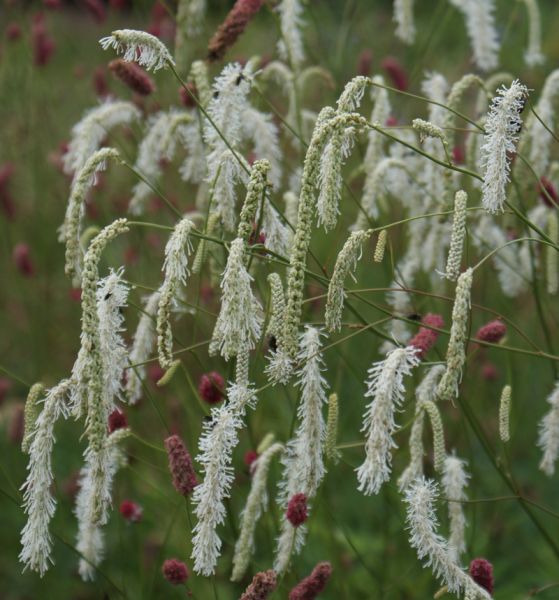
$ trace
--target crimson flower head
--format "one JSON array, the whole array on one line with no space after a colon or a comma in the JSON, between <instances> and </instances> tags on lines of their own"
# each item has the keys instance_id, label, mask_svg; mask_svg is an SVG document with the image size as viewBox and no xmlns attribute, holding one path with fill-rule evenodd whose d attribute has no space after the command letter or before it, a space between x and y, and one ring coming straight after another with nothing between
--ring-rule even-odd
<instances>
[{"instance_id":1,"label":"crimson flower head","mask_svg":"<svg viewBox=\"0 0 559 600\"><path fill-rule=\"evenodd\" d=\"M185 583L189 576L189 572L185 563L177 559L172 558L165 561L162 568L163 575L172 585L179 585Z\"/></svg>"},{"instance_id":2,"label":"crimson flower head","mask_svg":"<svg viewBox=\"0 0 559 600\"><path fill-rule=\"evenodd\" d=\"M308 515L307 498L305 494L301 493L294 494L289 501L286 512L286 516L289 522L295 527L302 525L307 519Z\"/></svg>"},{"instance_id":3,"label":"crimson flower head","mask_svg":"<svg viewBox=\"0 0 559 600\"><path fill-rule=\"evenodd\" d=\"M272 570L265 571L256 573L251 583L242 595L241 594L240 600L265 600L273 592L277 585L277 574Z\"/></svg>"},{"instance_id":4,"label":"crimson flower head","mask_svg":"<svg viewBox=\"0 0 559 600\"><path fill-rule=\"evenodd\" d=\"M289 593L289 600L314 600L324 589L331 575L332 569L330 562L321 562L316 565L310 575L297 584Z\"/></svg>"},{"instance_id":5,"label":"crimson flower head","mask_svg":"<svg viewBox=\"0 0 559 600\"><path fill-rule=\"evenodd\" d=\"M141 506L134 502L130 500L124 500L120 505L119 510L122 516L127 520L131 522L137 522L141 521L143 512Z\"/></svg>"},{"instance_id":6,"label":"crimson flower head","mask_svg":"<svg viewBox=\"0 0 559 600\"><path fill-rule=\"evenodd\" d=\"M55 45L54 41L48 33L45 25L44 16L41 12L33 17L32 32L32 38L33 58L35 66L45 66L49 62L51 57L55 50Z\"/></svg>"},{"instance_id":7,"label":"crimson flower head","mask_svg":"<svg viewBox=\"0 0 559 600\"><path fill-rule=\"evenodd\" d=\"M105 6L101 0L84 0L84 4L86 8L95 20L98 23L102 23L106 20L107 16L106 10Z\"/></svg>"},{"instance_id":8,"label":"crimson flower head","mask_svg":"<svg viewBox=\"0 0 559 600\"><path fill-rule=\"evenodd\" d=\"M372 51L369 49L364 49L359 55L358 59L358 63L357 70L359 75L364 76L370 76L372 67L373 55Z\"/></svg>"},{"instance_id":9,"label":"crimson flower head","mask_svg":"<svg viewBox=\"0 0 559 600\"><path fill-rule=\"evenodd\" d=\"M490 562L483 558L476 558L471 561L469 569L470 576L478 585L486 590L489 594L493 593L494 582L493 577L493 567Z\"/></svg>"},{"instance_id":10,"label":"crimson flower head","mask_svg":"<svg viewBox=\"0 0 559 600\"><path fill-rule=\"evenodd\" d=\"M231 9L223 23L219 27L211 39L208 46L208 61L213 62L222 59L227 51L236 41L244 31L250 21L259 10L263 4L263 0L237 0Z\"/></svg>"},{"instance_id":11,"label":"crimson flower head","mask_svg":"<svg viewBox=\"0 0 559 600\"><path fill-rule=\"evenodd\" d=\"M497 320L494 320L482 326L477 332L475 336L475 339L486 342L493 343L497 343L505 336L507 329L505 324L501 321Z\"/></svg>"},{"instance_id":12,"label":"crimson flower head","mask_svg":"<svg viewBox=\"0 0 559 600\"><path fill-rule=\"evenodd\" d=\"M192 108L196 107L196 102L192 97L191 92L194 96L198 97L198 92L196 87L193 82L187 82L185 87L189 89L188 90L181 86L179 89L179 93L181 101L184 106L188 108Z\"/></svg>"},{"instance_id":13,"label":"crimson flower head","mask_svg":"<svg viewBox=\"0 0 559 600\"><path fill-rule=\"evenodd\" d=\"M32 277L35 273L35 268L31 258L29 246L25 243L19 243L14 247L13 254L13 261L20 273L26 277Z\"/></svg>"},{"instance_id":14,"label":"crimson flower head","mask_svg":"<svg viewBox=\"0 0 559 600\"><path fill-rule=\"evenodd\" d=\"M202 375L200 378L198 386L198 390L202 399L209 404L218 404L223 398L223 392L225 383L223 378L217 371L212 371Z\"/></svg>"},{"instance_id":15,"label":"crimson flower head","mask_svg":"<svg viewBox=\"0 0 559 600\"><path fill-rule=\"evenodd\" d=\"M18 40L21 36L22 32L20 27L17 23L13 22L8 24L5 31L6 38L10 41L14 41Z\"/></svg>"},{"instance_id":16,"label":"crimson flower head","mask_svg":"<svg viewBox=\"0 0 559 600\"><path fill-rule=\"evenodd\" d=\"M541 176L538 187L539 191L540 198L547 206L552 207L559 205L559 196L555 187L551 181L545 177Z\"/></svg>"},{"instance_id":17,"label":"crimson flower head","mask_svg":"<svg viewBox=\"0 0 559 600\"><path fill-rule=\"evenodd\" d=\"M122 412L118 409L116 409L108 416L108 425L109 433L112 433L116 430L126 428L128 425L127 418L124 412Z\"/></svg>"},{"instance_id":18,"label":"crimson flower head","mask_svg":"<svg viewBox=\"0 0 559 600\"><path fill-rule=\"evenodd\" d=\"M248 450L244 455L243 460L245 465L250 468L254 462L258 457L258 453L256 451L252 450Z\"/></svg>"},{"instance_id":19,"label":"crimson flower head","mask_svg":"<svg viewBox=\"0 0 559 600\"><path fill-rule=\"evenodd\" d=\"M164 443L168 454L169 466L173 481L173 485L177 491L184 496L190 495L197 484L197 480L191 457L186 447L181 439L178 435L172 435L166 439Z\"/></svg>"},{"instance_id":20,"label":"crimson flower head","mask_svg":"<svg viewBox=\"0 0 559 600\"><path fill-rule=\"evenodd\" d=\"M482 367L482 376L484 380L489 381L496 381L499 377L499 372L497 368L494 364L490 362L486 362Z\"/></svg>"},{"instance_id":21,"label":"crimson flower head","mask_svg":"<svg viewBox=\"0 0 559 600\"><path fill-rule=\"evenodd\" d=\"M125 61L122 59L115 59L110 62L108 66L112 73L134 92L143 96L149 96L155 89L155 85L153 81L145 71L141 67L134 63Z\"/></svg>"},{"instance_id":22,"label":"crimson flower head","mask_svg":"<svg viewBox=\"0 0 559 600\"><path fill-rule=\"evenodd\" d=\"M401 91L407 91L408 87L408 76L402 64L394 57L387 57L382 60L381 65L382 67L390 78L394 87Z\"/></svg>"},{"instance_id":23,"label":"crimson flower head","mask_svg":"<svg viewBox=\"0 0 559 600\"><path fill-rule=\"evenodd\" d=\"M408 345L418 349L416 356L422 360L428 352L435 344L438 338L438 332L424 327L420 327L418 332L410 341ZM444 325L444 321L441 315L429 313L422 318L422 324L441 329Z\"/></svg>"}]
</instances>

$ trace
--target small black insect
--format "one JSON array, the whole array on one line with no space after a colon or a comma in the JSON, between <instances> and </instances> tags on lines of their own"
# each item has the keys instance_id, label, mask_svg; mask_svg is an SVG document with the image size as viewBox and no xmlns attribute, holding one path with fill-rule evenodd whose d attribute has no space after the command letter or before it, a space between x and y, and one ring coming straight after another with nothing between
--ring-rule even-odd
<instances>
[{"instance_id":1,"label":"small black insect","mask_svg":"<svg viewBox=\"0 0 559 600\"><path fill-rule=\"evenodd\" d=\"M238 85L244 80L244 76L242 72L238 75L236 82L235 81L235 85L239 86Z\"/></svg>"},{"instance_id":2,"label":"small black insect","mask_svg":"<svg viewBox=\"0 0 559 600\"><path fill-rule=\"evenodd\" d=\"M268 343L270 350L274 353L276 353L277 349L277 342L276 337L272 335L273 336L270 336Z\"/></svg>"},{"instance_id":3,"label":"small black insect","mask_svg":"<svg viewBox=\"0 0 559 600\"><path fill-rule=\"evenodd\" d=\"M105 301L109 299L112 295L112 292L108 292L105 296L104 299Z\"/></svg>"},{"instance_id":4,"label":"small black insect","mask_svg":"<svg viewBox=\"0 0 559 600\"><path fill-rule=\"evenodd\" d=\"M421 321L422 320L422 316L420 314L416 313L413 313L409 315L408 314L406 318L409 320L417 321Z\"/></svg>"}]
</instances>

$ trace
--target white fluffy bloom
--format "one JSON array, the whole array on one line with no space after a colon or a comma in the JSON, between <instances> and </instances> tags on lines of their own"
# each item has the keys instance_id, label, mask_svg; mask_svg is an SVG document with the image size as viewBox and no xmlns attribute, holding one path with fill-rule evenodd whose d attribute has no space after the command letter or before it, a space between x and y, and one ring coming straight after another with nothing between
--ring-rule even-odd
<instances>
[{"instance_id":1,"label":"white fluffy bloom","mask_svg":"<svg viewBox=\"0 0 559 600\"><path fill-rule=\"evenodd\" d=\"M413 10L414 0L394 0L394 21L398 24L395 32L398 38L407 44L411 44L415 41L416 30L414 21Z\"/></svg>"},{"instance_id":2,"label":"white fluffy bloom","mask_svg":"<svg viewBox=\"0 0 559 600\"><path fill-rule=\"evenodd\" d=\"M303 8L300 0L282 0L277 9L280 16L280 26L282 38L278 45L280 54L284 59L288 61L295 70L299 69L305 58L304 45L302 35L303 21L302 16Z\"/></svg>"},{"instance_id":3,"label":"white fluffy bloom","mask_svg":"<svg viewBox=\"0 0 559 600\"><path fill-rule=\"evenodd\" d=\"M156 342L155 321L160 296L160 292L156 291L150 295L147 299L136 330L129 356L129 360L132 365L143 363L148 360ZM145 374L145 365L141 364L127 370L126 391L127 400L131 404L136 404L141 397L142 393L142 379Z\"/></svg>"},{"instance_id":4,"label":"white fluffy bloom","mask_svg":"<svg viewBox=\"0 0 559 600\"><path fill-rule=\"evenodd\" d=\"M528 93L527 87L515 79L509 88L503 87L498 90L498 95L494 99L486 121L484 143L481 149L482 153L482 166L484 179L482 189L482 202L485 209L492 213L502 212L506 197L506 187L509 181L510 165L510 156L515 152L519 132L522 125L520 114L523 109L525 99Z\"/></svg>"},{"instance_id":5,"label":"white fluffy bloom","mask_svg":"<svg viewBox=\"0 0 559 600\"><path fill-rule=\"evenodd\" d=\"M293 438L287 445L287 451L282 460L284 469L278 501L284 511L290 498L297 493L304 493L308 499L315 495L325 473L323 458L323 445L326 429L322 411L323 405L327 403L326 389L328 384L322 375L324 367L321 351L320 330L308 325L300 338L300 350L298 358L302 365L298 373L297 385L301 387L301 398L297 411L299 424ZM277 572L284 572L288 566L291 554L300 550L304 541L305 527L294 528L284 515L281 522L281 528L274 566Z\"/></svg>"},{"instance_id":6,"label":"white fluffy bloom","mask_svg":"<svg viewBox=\"0 0 559 600\"><path fill-rule=\"evenodd\" d=\"M366 458L362 465L356 470L359 483L358 490L368 495L377 494L383 483L390 479L392 457L391 452L396 446L392 436L397 429L394 417L396 409L400 406L404 398L405 389L403 383L404 376L411 374L412 369L420 362L416 355L417 349L410 347L393 349L385 360L374 363L368 372L367 389L365 396L373 398L365 413L362 431L366 432L365 448Z\"/></svg>"},{"instance_id":7,"label":"white fluffy bloom","mask_svg":"<svg viewBox=\"0 0 559 600\"><path fill-rule=\"evenodd\" d=\"M539 176L544 175L549 167L551 148L553 142L553 138L551 134L534 114L530 114L527 120L526 131L522 140L529 143L528 159L534 169ZM557 97L559 94L559 69L552 72L547 78L537 103L534 108L535 111L540 118L549 128L553 130L556 120L556 111L555 106Z\"/></svg>"},{"instance_id":8,"label":"white fluffy bloom","mask_svg":"<svg viewBox=\"0 0 559 600\"><path fill-rule=\"evenodd\" d=\"M276 190L280 185L282 174L282 167L281 163L282 159L281 150L279 144L279 131L270 114L262 112L248 105L245 110L242 118L243 138L251 141L253 145L254 154L257 159L267 159L270 163L271 167L269 175L269 180Z\"/></svg>"},{"instance_id":9,"label":"white fluffy bloom","mask_svg":"<svg viewBox=\"0 0 559 600\"><path fill-rule=\"evenodd\" d=\"M220 312L215 325L210 346L210 354L214 354L219 351L226 360L237 354L243 349L252 349L260 335L263 321L262 309L260 304L252 292L251 285L252 278L244 265L245 253L245 243L240 237L232 241L226 267L221 282L222 295Z\"/></svg>"},{"instance_id":10,"label":"white fluffy bloom","mask_svg":"<svg viewBox=\"0 0 559 600\"><path fill-rule=\"evenodd\" d=\"M453 5L464 14L468 34L474 57L474 61L481 70L488 71L495 69L498 65L499 42L494 20L495 4L495 0L450 0Z\"/></svg>"},{"instance_id":11,"label":"white fluffy bloom","mask_svg":"<svg viewBox=\"0 0 559 600\"><path fill-rule=\"evenodd\" d=\"M182 144L187 151L187 155L179 170L182 179L193 184L198 184L202 182L206 176L206 153L202 131L198 122L193 122L181 128L179 132Z\"/></svg>"},{"instance_id":12,"label":"white fluffy bloom","mask_svg":"<svg viewBox=\"0 0 559 600\"><path fill-rule=\"evenodd\" d=\"M278 213L270 201L269 193L264 203L264 210L262 222L262 229L266 235L265 244L266 248L282 256L287 256L289 252L290 235L291 231L287 225L282 221Z\"/></svg>"},{"instance_id":13,"label":"white fluffy bloom","mask_svg":"<svg viewBox=\"0 0 559 600\"><path fill-rule=\"evenodd\" d=\"M122 54L125 61L130 62L135 62L149 70L157 71L162 68L166 68L170 65L175 65L175 61L166 47L158 38L148 33L142 31L127 29L113 31L110 36L101 39L99 42L103 49L114 48L118 54Z\"/></svg>"},{"instance_id":14,"label":"white fluffy bloom","mask_svg":"<svg viewBox=\"0 0 559 600\"><path fill-rule=\"evenodd\" d=\"M202 483L195 487L193 494L196 515L198 520L194 528L192 557L194 561L194 571L206 576L213 574L221 548L221 541L216 531L218 526L223 523L227 512L223 501L230 495L230 490L234 477L234 471L232 465L232 453L238 442L238 431L243 425L243 419L247 406L253 407L256 400L254 393L248 382L248 351L245 347L237 359L237 371L235 383L229 385L227 391L228 403L212 410L212 419L204 425L204 430L199 442L199 454L196 458L201 465L204 476Z\"/></svg>"},{"instance_id":15,"label":"white fluffy bloom","mask_svg":"<svg viewBox=\"0 0 559 600\"><path fill-rule=\"evenodd\" d=\"M545 57L542 53L541 48L541 17L537 0L524 0L527 10L529 26L528 34L528 46L524 54L525 63L530 67L535 67L544 63L545 61Z\"/></svg>"},{"instance_id":16,"label":"white fluffy bloom","mask_svg":"<svg viewBox=\"0 0 559 600\"><path fill-rule=\"evenodd\" d=\"M157 183L162 171L161 165L163 160L171 160L175 152L177 138L184 121L191 118L187 113L172 110L168 112L160 112L154 115L149 119L147 132L140 144L137 158L134 167L152 185ZM133 187L133 193L130 203L130 212L137 215L143 213L146 201L153 193L152 189L145 181L140 181ZM185 136L180 136L182 140Z\"/></svg>"},{"instance_id":17,"label":"white fluffy bloom","mask_svg":"<svg viewBox=\"0 0 559 600\"><path fill-rule=\"evenodd\" d=\"M140 118L140 111L133 103L124 101L108 101L87 111L84 116L72 129L72 137L68 147L68 151L64 154L63 160L65 173L70 175L78 173L92 154L97 151L110 130L119 125L128 124Z\"/></svg>"},{"instance_id":18,"label":"white fluffy bloom","mask_svg":"<svg viewBox=\"0 0 559 600\"><path fill-rule=\"evenodd\" d=\"M416 549L419 559L425 559L425 567L431 567L435 576L448 587L449 592L459 594L464 591L467 598L474 600L477 599L490 600L490 595L473 581L451 557L447 541L437 533L438 522L434 506L438 496L437 486L434 481L419 478L406 490L407 518L411 546Z\"/></svg>"},{"instance_id":19,"label":"white fluffy bloom","mask_svg":"<svg viewBox=\"0 0 559 600\"><path fill-rule=\"evenodd\" d=\"M28 475L23 487L23 507L28 519L21 533L22 549L18 558L28 568L38 572L42 576L48 568L51 557L52 540L49 531L49 524L56 508L56 501L52 494L52 484L53 478L51 462L52 449L55 441L54 434L54 426L60 415L67 417L67 397L70 385L69 380L64 380L48 391L44 399L42 411L36 420L31 435L31 443L29 451Z\"/></svg>"},{"instance_id":20,"label":"white fluffy bloom","mask_svg":"<svg viewBox=\"0 0 559 600\"><path fill-rule=\"evenodd\" d=\"M543 452L543 455L539 467L543 472L549 476L553 475L555 471L555 462L559 454L559 381L547 399L550 409L543 418L540 424L538 445Z\"/></svg>"},{"instance_id":21,"label":"white fluffy bloom","mask_svg":"<svg viewBox=\"0 0 559 600\"><path fill-rule=\"evenodd\" d=\"M468 484L469 475L465 469L465 461L453 455L447 455L444 462L444 467L442 479L442 483L444 494L448 501L448 507L450 534L448 539L450 558L457 563L460 561L460 555L466 550L465 533L466 521L461 501L467 500L467 496L465 490Z\"/></svg>"}]
</instances>

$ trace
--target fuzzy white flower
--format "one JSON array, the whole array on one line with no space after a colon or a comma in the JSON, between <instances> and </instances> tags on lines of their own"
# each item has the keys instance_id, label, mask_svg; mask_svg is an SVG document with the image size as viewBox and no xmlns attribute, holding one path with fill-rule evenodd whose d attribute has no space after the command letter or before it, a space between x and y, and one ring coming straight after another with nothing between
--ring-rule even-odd
<instances>
[{"instance_id":1,"label":"fuzzy white flower","mask_svg":"<svg viewBox=\"0 0 559 600\"><path fill-rule=\"evenodd\" d=\"M157 291L151 294L147 299L136 330L129 356L129 360L132 365L138 365L127 370L126 389L126 396L130 404L136 404L142 395L142 379L145 374L145 365L137 363L143 363L148 360L155 344L156 339L155 320L161 292Z\"/></svg>"},{"instance_id":2,"label":"fuzzy white flower","mask_svg":"<svg viewBox=\"0 0 559 600\"><path fill-rule=\"evenodd\" d=\"M21 533L22 549L18 559L25 564L25 569L30 568L43 576L52 560L51 555L52 541L48 526L56 508L56 501L52 494L52 486L53 478L51 462L52 449L55 441L54 434L54 425L60 416L67 416L67 400L70 384L69 380L64 380L47 392L43 402L43 408L35 423L31 433L31 442L29 451L28 476L22 487L23 493L23 507L28 519Z\"/></svg>"},{"instance_id":3,"label":"fuzzy white flower","mask_svg":"<svg viewBox=\"0 0 559 600\"><path fill-rule=\"evenodd\" d=\"M298 70L305 59L304 45L302 35L302 30L304 23L302 17L303 8L300 0L282 0L277 9L280 16L280 26L282 38L278 45L279 49L280 55L291 64L294 70Z\"/></svg>"},{"instance_id":4,"label":"fuzzy white flower","mask_svg":"<svg viewBox=\"0 0 559 600\"><path fill-rule=\"evenodd\" d=\"M435 576L448 587L449 592L459 594L463 591L468 599L473 600L477 599L490 600L491 596L473 581L451 557L447 541L437 532L438 522L434 506L438 496L438 487L433 481L419 478L406 491L405 501L407 505L407 519L411 546L416 549L419 559L425 559L425 566L431 568Z\"/></svg>"},{"instance_id":5,"label":"fuzzy white flower","mask_svg":"<svg viewBox=\"0 0 559 600\"><path fill-rule=\"evenodd\" d=\"M527 10L529 27L528 34L528 46L524 54L525 63L530 67L534 67L541 65L545 62L545 57L542 53L541 48L541 17L537 0L524 0Z\"/></svg>"},{"instance_id":6,"label":"fuzzy white flower","mask_svg":"<svg viewBox=\"0 0 559 600\"><path fill-rule=\"evenodd\" d=\"M324 367L321 351L321 331L308 325L300 338L300 350L298 358L302 365L298 373L297 385L301 386L301 398L297 411L299 424L293 438L288 442L286 454L282 458L284 469L278 499L280 505L284 511L290 498L297 493L304 493L308 500L315 495L325 473L323 457L323 447L326 431L322 408L327 402L326 388L328 384L322 375ZM292 552L299 552L304 542L305 527L294 528L284 515L281 522L281 529L273 568L280 574L287 569Z\"/></svg>"},{"instance_id":7,"label":"fuzzy white flower","mask_svg":"<svg viewBox=\"0 0 559 600\"><path fill-rule=\"evenodd\" d=\"M506 199L506 187L509 181L510 165L510 156L515 152L522 121L520 116L528 93L527 87L515 79L509 88L503 86L498 92L498 96L494 98L491 108L486 120L484 143L481 149L482 154L481 163L483 172L482 203L485 209L492 213L502 212Z\"/></svg>"},{"instance_id":8,"label":"fuzzy white flower","mask_svg":"<svg viewBox=\"0 0 559 600\"><path fill-rule=\"evenodd\" d=\"M127 29L113 31L110 36L101 39L99 42L103 49L114 48L118 54L122 54L125 61L130 62L135 62L149 70L157 71L162 68L166 68L170 65L175 65L175 61L166 47L158 38L148 33L142 31Z\"/></svg>"},{"instance_id":9,"label":"fuzzy white flower","mask_svg":"<svg viewBox=\"0 0 559 600\"><path fill-rule=\"evenodd\" d=\"M139 110L133 103L124 101L108 101L87 111L84 116L72 129L72 137L63 159L64 172L69 175L76 175L83 167L92 154L98 150L110 130L119 125L126 125L140 118L141 114Z\"/></svg>"},{"instance_id":10,"label":"fuzzy white flower","mask_svg":"<svg viewBox=\"0 0 559 600\"><path fill-rule=\"evenodd\" d=\"M362 431L366 432L365 448L366 458L362 465L356 469L359 483L358 490L367 495L377 494L383 483L390 479L392 458L390 453L396 446L392 436L397 429L394 416L397 409L401 404L404 398L405 389L403 383L404 376L410 375L413 368L420 362L416 355L417 349L410 347L393 349L385 360L374 363L368 372L367 388L366 397L372 397L372 402L368 405L364 418Z\"/></svg>"},{"instance_id":11,"label":"fuzzy white flower","mask_svg":"<svg viewBox=\"0 0 559 600\"><path fill-rule=\"evenodd\" d=\"M415 39L416 31L413 14L413 10L414 0L394 0L394 21L398 24L395 33L398 38L407 44L412 44Z\"/></svg>"},{"instance_id":12,"label":"fuzzy white flower","mask_svg":"<svg viewBox=\"0 0 559 600\"><path fill-rule=\"evenodd\" d=\"M452 560L458 563L460 559L460 555L466 550L466 546L464 533L466 525L466 521L461 501L467 500L467 496L465 490L468 484L469 475L465 469L465 462L454 455L447 455L444 464L444 469L442 479L442 484L445 496L448 500L448 507L450 534L448 539L449 547L449 553Z\"/></svg>"},{"instance_id":13,"label":"fuzzy white flower","mask_svg":"<svg viewBox=\"0 0 559 600\"><path fill-rule=\"evenodd\" d=\"M466 26L474 57L474 61L481 70L488 71L495 69L498 65L498 54L500 46L494 20L495 4L495 0L449 0L457 9L462 12L466 21Z\"/></svg>"},{"instance_id":14,"label":"fuzzy white flower","mask_svg":"<svg viewBox=\"0 0 559 600\"><path fill-rule=\"evenodd\" d=\"M543 472L549 476L553 475L555 471L555 463L559 454L559 381L550 395L548 396L547 401L550 406L549 410L540 422L538 445L543 453L539 467Z\"/></svg>"},{"instance_id":15,"label":"fuzzy white flower","mask_svg":"<svg viewBox=\"0 0 559 600\"><path fill-rule=\"evenodd\" d=\"M236 238L231 245L226 267L221 282L222 295L220 312L215 325L210 346L210 354L220 353L227 360L245 348L252 349L260 335L263 321L262 309L260 304L252 292L251 285L252 278L244 265L245 253L245 242L240 238Z\"/></svg>"}]
</instances>

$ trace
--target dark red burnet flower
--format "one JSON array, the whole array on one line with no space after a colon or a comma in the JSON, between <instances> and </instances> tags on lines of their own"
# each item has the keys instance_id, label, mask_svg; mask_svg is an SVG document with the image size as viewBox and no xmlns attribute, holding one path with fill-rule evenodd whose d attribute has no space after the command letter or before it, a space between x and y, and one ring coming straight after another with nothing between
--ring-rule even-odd
<instances>
[{"instance_id":1,"label":"dark red burnet flower","mask_svg":"<svg viewBox=\"0 0 559 600\"><path fill-rule=\"evenodd\" d=\"M493 320L479 328L479 329L475 335L475 339L485 342L493 343L497 343L506 335L507 329L506 325L501 320Z\"/></svg>"},{"instance_id":2,"label":"dark red burnet flower","mask_svg":"<svg viewBox=\"0 0 559 600\"><path fill-rule=\"evenodd\" d=\"M107 80L105 68L101 66L95 69L92 79L93 87L98 98L103 98L107 97L110 93Z\"/></svg>"},{"instance_id":3,"label":"dark red burnet flower","mask_svg":"<svg viewBox=\"0 0 559 600\"><path fill-rule=\"evenodd\" d=\"M217 404L223 399L224 393L224 387L225 383L223 378L217 371L211 371L211 372L203 374L200 378L198 385L198 390L202 399L209 404Z\"/></svg>"},{"instance_id":4,"label":"dark red burnet flower","mask_svg":"<svg viewBox=\"0 0 559 600\"><path fill-rule=\"evenodd\" d=\"M113 433L115 430L126 428L128 425L126 414L118 409L114 409L111 413L108 418L108 427L109 433Z\"/></svg>"},{"instance_id":5,"label":"dark red burnet flower","mask_svg":"<svg viewBox=\"0 0 559 600\"><path fill-rule=\"evenodd\" d=\"M104 3L100 0L82 0L83 4L86 9L91 15L97 23L102 23L106 21L107 16L107 12Z\"/></svg>"},{"instance_id":6,"label":"dark red burnet flower","mask_svg":"<svg viewBox=\"0 0 559 600\"><path fill-rule=\"evenodd\" d=\"M30 249L26 243L18 243L14 248L12 256L15 265L19 272L26 277L32 277L35 273L35 269L34 264L31 258Z\"/></svg>"},{"instance_id":7,"label":"dark red burnet flower","mask_svg":"<svg viewBox=\"0 0 559 600\"><path fill-rule=\"evenodd\" d=\"M46 29L44 17L43 13L38 13L33 18L31 33L33 56L33 61L36 66L44 66L48 64L56 48L55 42L49 34Z\"/></svg>"},{"instance_id":8,"label":"dark red burnet flower","mask_svg":"<svg viewBox=\"0 0 559 600\"><path fill-rule=\"evenodd\" d=\"M395 116L391 115L386 119L385 126L388 127L394 127L398 125L399 124L398 120Z\"/></svg>"},{"instance_id":9,"label":"dark red burnet flower","mask_svg":"<svg viewBox=\"0 0 559 600\"><path fill-rule=\"evenodd\" d=\"M155 89L155 85L153 81L145 71L141 67L134 63L125 61L122 59L115 59L110 62L108 66L110 71L121 81L137 94L144 96L150 95Z\"/></svg>"},{"instance_id":10,"label":"dark red burnet flower","mask_svg":"<svg viewBox=\"0 0 559 600\"><path fill-rule=\"evenodd\" d=\"M295 527L302 525L308 519L308 511L307 498L304 493L297 493L290 498L287 506L286 515L287 520Z\"/></svg>"},{"instance_id":11,"label":"dark red burnet flower","mask_svg":"<svg viewBox=\"0 0 559 600\"><path fill-rule=\"evenodd\" d=\"M152 363L147 367L148 377L152 383L156 384L163 376L165 374L165 370L157 363Z\"/></svg>"},{"instance_id":12,"label":"dark red burnet flower","mask_svg":"<svg viewBox=\"0 0 559 600\"><path fill-rule=\"evenodd\" d=\"M330 562L321 562L316 565L310 575L297 584L289 593L289 600L313 600L324 590L332 572L332 568Z\"/></svg>"},{"instance_id":13,"label":"dark red burnet flower","mask_svg":"<svg viewBox=\"0 0 559 600\"><path fill-rule=\"evenodd\" d=\"M357 69L358 74L362 76L370 76L372 68L373 54L370 49L363 49L360 54L358 58Z\"/></svg>"},{"instance_id":14,"label":"dark red burnet flower","mask_svg":"<svg viewBox=\"0 0 559 600\"><path fill-rule=\"evenodd\" d=\"M497 368L492 362L487 362L483 364L481 372L483 379L487 381L496 381L499 377L499 372Z\"/></svg>"},{"instance_id":15,"label":"dark red burnet flower","mask_svg":"<svg viewBox=\"0 0 559 600\"><path fill-rule=\"evenodd\" d=\"M6 38L10 41L15 41L21 38L22 32L21 28L18 23L13 22L8 24L5 31Z\"/></svg>"},{"instance_id":16,"label":"dark red burnet flower","mask_svg":"<svg viewBox=\"0 0 559 600\"><path fill-rule=\"evenodd\" d=\"M189 572L185 563L177 559L168 559L163 563L162 570L163 575L167 581L174 585L180 585L186 582L189 576Z\"/></svg>"},{"instance_id":17,"label":"dark red burnet flower","mask_svg":"<svg viewBox=\"0 0 559 600\"><path fill-rule=\"evenodd\" d=\"M538 190L540 199L549 207L559 207L559 196L555 187L553 183L547 178L542 176L539 181L538 186Z\"/></svg>"},{"instance_id":18,"label":"dark red burnet flower","mask_svg":"<svg viewBox=\"0 0 559 600\"><path fill-rule=\"evenodd\" d=\"M172 435L163 441L168 455L169 465L169 469L172 476L172 481L176 491L186 497L191 494L198 483L194 469L191 457L184 443L178 435Z\"/></svg>"},{"instance_id":19,"label":"dark red burnet flower","mask_svg":"<svg viewBox=\"0 0 559 600\"><path fill-rule=\"evenodd\" d=\"M252 581L240 598L240 600L265 600L275 589L277 585L277 574L272 570L265 571L256 573L252 580Z\"/></svg>"},{"instance_id":20,"label":"dark red burnet flower","mask_svg":"<svg viewBox=\"0 0 559 600\"><path fill-rule=\"evenodd\" d=\"M456 164L465 164L465 155L464 148L460 145L455 145L452 150L452 154L453 162Z\"/></svg>"},{"instance_id":21,"label":"dark red burnet flower","mask_svg":"<svg viewBox=\"0 0 559 600\"><path fill-rule=\"evenodd\" d=\"M140 505L130 500L125 500L120 503L119 511L123 518L131 522L138 522L142 520L143 510Z\"/></svg>"},{"instance_id":22,"label":"dark red burnet flower","mask_svg":"<svg viewBox=\"0 0 559 600\"><path fill-rule=\"evenodd\" d=\"M198 93L195 84L192 82L187 82L186 86L188 90L181 86L179 89L179 94L182 105L188 108L193 108L197 106L195 101L192 96L198 97Z\"/></svg>"},{"instance_id":23,"label":"dark red burnet flower","mask_svg":"<svg viewBox=\"0 0 559 600\"><path fill-rule=\"evenodd\" d=\"M251 468L253 464L257 459L258 457L258 453L254 450L250 449L252 450L247 450L244 455L243 460L244 464L248 467Z\"/></svg>"},{"instance_id":24,"label":"dark red burnet flower","mask_svg":"<svg viewBox=\"0 0 559 600\"><path fill-rule=\"evenodd\" d=\"M250 21L263 5L263 0L237 0L223 22L218 28L210 40L208 46L208 61L213 62L221 59L244 31Z\"/></svg>"},{"instance_id":25,"label":"dark red burnet flower","mask_svg":"<svg viewBox=\"0 0 559 600\"><path fill-rule=\"evenodd\" d=\"M409 341L408 345L418 349L416 356L422 360L428 352L435 344L438 338L439 334L437 331L424 327L420 327L418 333ZM441 329L444 325L443 317L437 314L429 313L422 318L422 324Z\"/></svg>"},{"instance_id":26,"label":"dark red burnet flower","mask_svg":"<svg viewBox=\"0 0 559 600\"><path fill-rule=\"evenodd\" d=\"M493 573L493 567L490 562L483 558L476 558L471 561L469 568L469 572L471 577L478 585L486 590L489 594L493 593L494 584Z\"/></svg>"},{"instance_id":27,"label":"dark red burnet flower","mask_svg":"<svg viewBox=\"0 0 559 600\"><path fill-rule=\"evenodd\" d=\"M381 66L390 78L394 87L401 91L407 91L408 87L408 77L404 68L396 58L392 57L386 57L381 61Z\"/></svg>"},{"instance_id":28,"label":"dark red burnet flower","mask_svg":"<svg viewBox=\"0 0 559 600\"><path fill-rule=\"evenodd\" d=\"M14 201L10 191L10 184L15 168L14 163L8 162L0 166L0 204L4 213L8 219L13 220L16 214L16 209Z\"/></svg>"}]
</instances>

